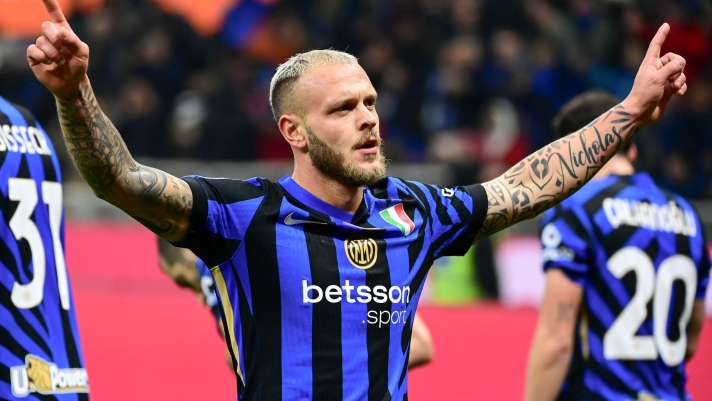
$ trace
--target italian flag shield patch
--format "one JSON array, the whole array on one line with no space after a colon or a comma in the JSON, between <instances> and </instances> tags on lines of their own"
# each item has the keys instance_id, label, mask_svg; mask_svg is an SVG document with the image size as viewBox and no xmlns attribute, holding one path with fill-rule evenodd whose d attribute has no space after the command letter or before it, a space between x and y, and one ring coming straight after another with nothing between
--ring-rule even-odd
<instances>
[{"instance_id":1,"label":"italian flag shield patch","mask_svg":"<svg viewBox=\"0 0 712 401\"><path fill-rule=\"evenodd\" d=\"M388 223L397 227L400 229L404 236L407 236L414 230L415 226L413 222L405 212L402 204L398 204L380 212L380 216Z\"/></svg>"}]
</instances>

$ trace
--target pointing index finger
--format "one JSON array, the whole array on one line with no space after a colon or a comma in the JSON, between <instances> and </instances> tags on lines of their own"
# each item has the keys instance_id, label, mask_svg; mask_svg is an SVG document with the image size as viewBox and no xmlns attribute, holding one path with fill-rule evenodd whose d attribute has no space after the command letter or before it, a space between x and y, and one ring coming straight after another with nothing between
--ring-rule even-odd
<instances>
[{"instance_id":1,"label":"pointing index finger","mask_svg":"<svg viewBox=\"0 0 712 401\"><path fill-rule=\"evenodd\" d=\"M61 24L68 27L68 23L57 1L58 0L43 0L44 5L47 12L52 22L57 24Z\"/></svg>"},{"instance_id":2,"label":"pointing index finger","mask_svg":"<svg viewBox=\"0 0 712 401\"><path fill-rule=\"evenodd\" d=\"M670 26L665 22L659 29L652 40L649 46L648 50L646 54L646 59L654 58L656 59L660 57L661 48L670 30Z\"/></svg>"}]
</instances>

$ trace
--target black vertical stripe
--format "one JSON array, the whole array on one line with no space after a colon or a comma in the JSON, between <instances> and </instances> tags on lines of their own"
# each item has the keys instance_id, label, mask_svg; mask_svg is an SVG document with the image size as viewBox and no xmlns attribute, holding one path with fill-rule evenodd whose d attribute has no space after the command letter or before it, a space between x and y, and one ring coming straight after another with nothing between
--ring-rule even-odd
<instances>
[{"instance_id":1,"label":"black vertical stripe","mask_svg":"<svg viewBox=\"0 0 712 401\"><path fill-rule=\"evenodd\" d=\"M270 400L282 400L282 388L281 297L276 240L276 223L279 216L281 196L274 192L269 192L245 233L244 242L252 299L252 306L255 319L258 341L258 351L260 378L258 393L259 399Z\"/></svg>"},{"instance_id":2,"label":"black vertical stripe","mask_svg":"<svg viewBox=\"0 0 712 401\"><path fill-rule=\"evenodd\" d=\"M242 396L242 400L249 401L258 399L261 380L259 354L256 327L242 283L238 280L238 305L240 313L240 321L239 323L242 335L242 342L244 361L242 361L243 376L245 380L244 388L240 388L240 384L238 379L238 391Z\"/></svg>"},{"instance_id":3,"label":"black vertical stripe","mask_svg":"<svg viewBox=\"0 0 712 401\"><path fill-rule=\"evenodd\" d=\"M63 333L65 342L65 348L69 365L70 367L74 368L83 367L83 365L79 355L77 343L72 330L72 325L69 316L69 314L73 312L62 309L61 305L58 301L55 305L58 310L52 313L59 313L61 317Z\"/></svg>"},{"instance_id":4,"label":"black vertical stripe","mask_svg":"<svg viewBox=\"0 0 712 401\"><path fill-rule=\"evenodd\" d=\"M385 396L389 396L388 385L390 331L390 324L383 325L379 328L377 324L368 324L367 332L368 368L369 384L369 401L383 401ZM366 285L375 292L376 286L384 286L386 293L391 286L390 269L386 253L386 241L381 238L372 238L376 241L378 248L378 255L375 264L370 268L366 270ZM392 304L389 297L384 303L379 303L374 300L367 304L369 317L373 310L379 318L382 311L388 312L392 311Z\"/></svg>"},{"instance_id":5,"label":"black vertical stripe","mask_svg":"<svg viewBox=\"0 0 712 401\"><path fill-rule=\"evenodd\" d=\"M313 400L341 400L343 396L343 387L342 322L341 303L317 302L312 305L312 366ZM338 270L337 249L329 228L313 225L304 225L304 229L312 284L324 289L331 285L340 285L340 275ZM314 219L319 220L319 216Z\"/></svg>"}]
</instances>

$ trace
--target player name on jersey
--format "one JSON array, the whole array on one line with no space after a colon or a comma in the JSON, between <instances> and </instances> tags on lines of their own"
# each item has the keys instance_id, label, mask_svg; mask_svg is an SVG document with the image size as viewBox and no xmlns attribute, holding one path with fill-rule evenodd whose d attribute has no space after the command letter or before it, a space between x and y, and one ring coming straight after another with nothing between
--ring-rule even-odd
<instances>
[{"instance_id":1,"label":"player name on jersey","mask_svg":"<svg viewBox=\"0 0 712 401\"><path fill-rule=\"evenodd\" d=\"M38 128L30 126L31 127L4 124L0 126L0 152L6 152L6 151L32 154L51 155L51 151L43 134Z\"/></svg>"},{"instance_id":2,"label":"player name on jersey","mask_svg":"<svg viewBox=\"0 0 712 401\"><path fill-rule=\"evenodd\" d=\"M674 201L670 200L667 205L661 205L621 198L605 198L602 205L607 219L614 229L622 225L641 227L653 230L667 232L689 236L695 236L697 233L697 227L695 221L695 216L689 211L685 211L678 205Z\"/></svg>"}]
</instances>

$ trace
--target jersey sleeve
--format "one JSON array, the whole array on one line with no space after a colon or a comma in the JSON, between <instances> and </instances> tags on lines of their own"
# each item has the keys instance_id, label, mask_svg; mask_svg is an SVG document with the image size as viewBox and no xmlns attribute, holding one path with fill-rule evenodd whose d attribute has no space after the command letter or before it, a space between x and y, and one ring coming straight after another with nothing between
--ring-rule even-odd
<instances>
[{"instance_id":1,"label":"jersey sleeve","mask_svg":"<svg viewBox=\"0 0 712 401\"><path fill-rule=\"evenodd\" d=\"M208 178L197 176L188 176L183 178L191 188L193 196L193 203L191 219L187 235L183 241L174 245L190 249L209 266L216 266L230 259L244 239L244 235L256 211L270 187L269 181L262 179L239 180L219 178Z\"/></svg>"},{"instance_id":2,"label":"jersey sleeve","mask_svg":"<svg viewBox=\"0 0 712 401\"><path fill-rule=\"evenodd\" d=\"M462 256L468 251L484 221L487 211L488 204L485 190L480 184L450 188L419 183L410 183L409 187L422 202L426 216L431 222L432 235L431 240L434 259L444 256Z\"/></svg>"},{"instance_id":3,"label":"jersey sleeve","mask_svg":"<svg viewBox=\"0 0 712 401\"><path fill-rule=\"evenodd\" d=\"M564 209L561 205L546 212L543 219L541 237L543 265L544 270L555 268L561 269L571 280L582 286L586 284L591 263L589 251L590 235L573 209Z\"/></svg>"}]
</instances>

